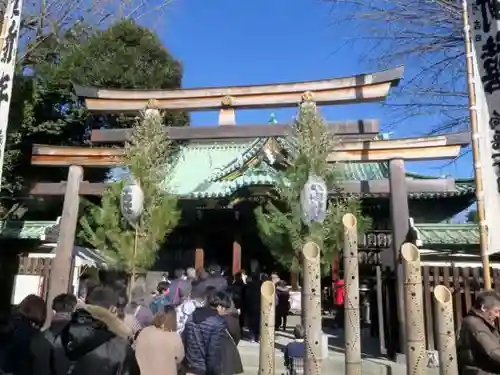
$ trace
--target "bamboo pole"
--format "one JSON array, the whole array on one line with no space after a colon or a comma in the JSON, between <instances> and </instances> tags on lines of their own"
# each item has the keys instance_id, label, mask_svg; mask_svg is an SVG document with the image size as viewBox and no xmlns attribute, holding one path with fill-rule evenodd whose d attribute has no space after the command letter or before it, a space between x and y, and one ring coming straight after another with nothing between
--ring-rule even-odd
<instances>
[{"instance_id":1,"label":"bamboo pole","mask_svg":"<svg viewBox=\"0 0 500 375\"><path fill-rule=\"evenodd\" d=\"M484 289L487 290L491 289L491 283L490 268L488 250L488 236L485 218L484 190L482 176L482 169L480 161L479 146L479 139L480 135L479 131L478 118L475 89L474 75L473 48L470 37L470 28L468 16L467 1L462 0L463 12L464 38L465 42L466 62L467 79L468 87L469 105L470 125L472 137L472 152L474 168L474 174L476 189L477 212L479 224L480 250L483 268Z\"/></svg>"},{"instance_id":2,"label":"bamboo pole","mask_svg":"<svg viewBox=\"0 0 500 375\"><path fill-rule=\"evenodd\" d=\"M342 220L344 228L344 252L343 250L344 266L345 294L344 304L345 316L344 321L345 343L345 375L361 375L362 371L360 332L359 290L358 248L357 243L357 218L353 215L349 213L344 215Z\"/></svg>"},{"instance_id":3,"label":"bamboo pole","mask_svg":"<svg viewBox=\"0 0 500 375\"><path fill-rule=\"evenodd\" d=\"M405 310L406 353L407 371L407 375L425 375L427 371L426 354L425 329L423 306L423 290L421 272L420 256L418 248L410 242L403 244L401 252L403 264L404 288L404 305L408 307Z\"/></svg>"},{"instance_id":4,"label":"bamboo pole","mask_svg":"<svg viewBox=\"0 0 500 375\"><path fill-rule=\"evenodd\" d=\"M303 260L303 268L302 305L302 317L306 334L305 341L305 354L304 371L306 375L321 374L321 351L322 333L321 292L320 263L320 247L314 242L310 241L305 244L302 250Z\"/></svg>"},{"instance_id":5,"label":"bamboo pole","mask_svg":"<svg viewBox=\"0 0 500 375\"><path fill-rule=\"evenodd\" d=\"M270 281L265 281L261 287L261 308L260 331L260 341L259 364L259 375L274 375L275 371L275 350L274 346L275 340L275 309L276 293L274 283Z\"/></svg>"},{"instance_id":6,"label":"bamboo pole","mask_svg":"<svg viewBox=\"0 0 500 375\"><path fill-rule=\"evenodd\" d=\"M132 257L131 262L131 270L130 281L128 297L128 302L132 301L132 296L135 286L137 269L136 271L137 253L138 241L139 231L138 224L136 224L134 230L135 228L134 244Z\"/></svg>"},{"instance_id":7,"label":"bamboo pole","mask_svg":"<svg viewBox=\"0 0 500 375\"><path fill-rule=\"evenodd\" d=\"M436 325L438 330L437 343L439 359L439 371L440 375L454 375L458 374L457 356L455 332L452 295L449 289L443 285L439 285L434 288L434 294Z\"/></svg>"}]
</instances>

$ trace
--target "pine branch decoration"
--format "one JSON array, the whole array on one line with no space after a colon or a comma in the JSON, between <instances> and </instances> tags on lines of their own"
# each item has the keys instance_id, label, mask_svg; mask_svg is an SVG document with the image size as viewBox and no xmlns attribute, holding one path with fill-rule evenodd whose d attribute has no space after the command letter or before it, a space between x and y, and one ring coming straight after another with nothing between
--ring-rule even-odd
<instances>
[{"instance_id":1,"label":"pine branch decoration","mask_svg":"<svg viewBox=\"0 0 500 375\"><path fill-rule=\"evenodd\" d=\"M354 197L341 194L340 184L343 178L342 165L338 163L328 163L327 158L332 148L340 142L339 138L328 133L327 127L313 101L307 101L301 104L299 112L292 129L291 134L286 140L292 147L293 151L286 157L287 168L279 174L276 185L277 197L262 207L258 207L255 211L258 226L261 238L273 255L283 266L296 272L300 272L300 253L307 240L313 239L322 247L322 254L321 261L323 270L327 271L331 266L333 255L341 250L343 246L343 235L342 216L348 212L354 213L358 219L360 233L369 226L369 220L361 215L361 202ZM330 194L326 218L322 225L315 224L309 228L303 223L300 196L302 190L310 175L315 175L324 179Z\"/></svg>"},{"instance_id":2,"label":"pine branch decoration","mask_svg":"<svg viewBox=\"0 0 500 375\"><path fill-rule=\"evenodd\" d=\"M173 145L166 135L165 129L160 116L155 110L147 110L134 128L131 136L125 146L124 160L131 174L141 187L144 193L144 209L138 224L138 250L134 258L134 245L135 231L126 221L123 217L120 210L120 195L126 181L115 182L104 193L100 205L91 204L87 202L85 212L80 221L80 227L79 238L99 250L112 259L117 268L130 272L134 270L145 270L153 265L158 251L168 235L176 226L180 217L180 211L177 206L177 198L168 192L168 178L171 171L171 167L175 162Z\"/></svg>"}]
</instances>

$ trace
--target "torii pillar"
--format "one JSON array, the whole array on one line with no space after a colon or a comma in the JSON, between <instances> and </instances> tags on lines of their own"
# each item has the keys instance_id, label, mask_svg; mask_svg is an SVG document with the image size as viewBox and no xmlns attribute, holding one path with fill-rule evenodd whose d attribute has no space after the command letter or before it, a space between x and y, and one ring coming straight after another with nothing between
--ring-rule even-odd
<instances>
[{"instance_id":1,"label":"torii pillar","mask_svg":"<svg viewBox=\"0 0 500 375\"><path fill-rule=\"evenodd\" d=\"M337 146L328 157L329 162L389 162L389 181L377 181L378 184L367 185L376 189L369 191L364 190L359 193L389 193L390 214L393 234L392 249L381 253L381 261L383 265L392 269L395 273L398 330L393 330L389 340L393 342L399 342L399 346L396 350L398 354L402 353L405 346L404 327L405 306L403 305L402 290L403 281L400 263L400 248L406 240L409 229L409 216L408 193L455 191L454 181L448 179L434 180L434 182L442 181L444 185L434 184L427 184L423 179L419 187L416 180L407 181L404 161L415 161L445 159L452 159L458 156L462 147L470 144L470 135L466 133L458 133L445 136L415 138L348 143ZM405 361L404 355L395 355L399 361ZM385 311L387 315L392 311Z\"/></svg>"}]
</instances>

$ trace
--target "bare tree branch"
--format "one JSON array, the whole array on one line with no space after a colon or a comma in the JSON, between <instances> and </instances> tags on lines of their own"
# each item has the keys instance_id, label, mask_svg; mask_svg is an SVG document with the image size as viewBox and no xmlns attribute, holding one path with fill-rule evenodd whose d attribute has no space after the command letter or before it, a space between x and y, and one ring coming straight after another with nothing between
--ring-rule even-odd
<instances>
[{"instance_id":1,"label":"bare tree branch","mask_svg":"<svg viewBox=\"0 0 500 375\"><path fill-rule=\"evenodd\" d=\"M152 0L124 0L120 1L112 0L31 0L24 3L21 37L21 49L18 60L23 61L50 38L56 38L77 26L83 26L93 29L104 28L117 21L124 19L134 19L149 25L155 24L155 20L165 19L165 10L172 0L161 0L160 2Z\"/></svg>"},{"instance_id":2,"label":"bare tree branch","mask_svg":"<svg viewBox=\"0 0 500 375\"><path fill-rule=\"evenodd\" d=\"M460 2L443 0L323 0L332 4L331 18L336 27L345 27L347 23L356 25L357 35L349 40L354 43L362 40L370 45L362 57L364 61L368 61L372 68L385 68L399 64L418 66L419 70L410 77L408 71L402 83L397 89L397 95L393 95L387 105L394 110L392 126L399 126L412 117L434 115L436 123L432 125L432 133L439 133L466 128L467 124L467 99L462 30L462 11Z\"/></svg>"}]
</instances>

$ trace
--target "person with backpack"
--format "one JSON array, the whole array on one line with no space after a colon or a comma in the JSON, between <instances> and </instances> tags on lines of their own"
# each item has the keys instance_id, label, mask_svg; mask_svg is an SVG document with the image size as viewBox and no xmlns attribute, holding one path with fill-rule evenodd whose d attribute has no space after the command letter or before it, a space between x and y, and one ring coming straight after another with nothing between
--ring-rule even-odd
<instances>
[{"instance_id":1,"label":"person with backpack","mask_svg":"<svg viewBox=\"0 0 500 375\"><path fill-rule=\"evenodd\" d=\"M168 290L166 291L166 295L168 299L168 305L178 306L181 303L180 290L187 287L187 285L191 285L191 281L185 279L185 273L183 269L176 269L174 272L175 279L171 281Z\"/></svg>"},{"instance_id":2,"label":"person with backpack","mask_svg":"<svg viewBox=\"0 0 500 375\"><path fill-rule=\"evenodd\" d=\"M71 321L62 331L60 335L62 345L71 364L69 371L62 375L141 375L136 359L135 354L130 344L133 334L131 330L117 315L120 302L119 294L112 287L101 286L93 289L86 299L86 306L73 312Z\"/></svg>"},{"instance_id":3,"label":"person with backpack","mask_svg":"<svg viewBox=\"0 0 500 375\"><path fill-rule=\"evenodd\" d=\"M176 307L177 317L177 331L180 335L184 329L185 324L196 308L203 306L206 298L206 294L195 294L198 292L193 290L192 284L187 284L182 288L180 290L180 297L182 302Z\"/></svg>"},{"instance_id":4,"label":"person with backpack","mask_svg":"<svg viewBox=\"0 0 500 375\"><path fill-rule=\"evenodd\" d=\"M169 305L169 302L167 297L166 294L169 288L169 284L164 281L160 281L157 286L157 290L156 294L153 298L153 299L149 305L149 307L153 315L155 315L160 312L163 312L165 306Z\"/></svg>"}]
</instances>

